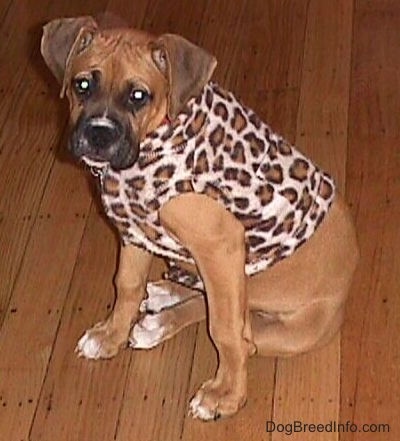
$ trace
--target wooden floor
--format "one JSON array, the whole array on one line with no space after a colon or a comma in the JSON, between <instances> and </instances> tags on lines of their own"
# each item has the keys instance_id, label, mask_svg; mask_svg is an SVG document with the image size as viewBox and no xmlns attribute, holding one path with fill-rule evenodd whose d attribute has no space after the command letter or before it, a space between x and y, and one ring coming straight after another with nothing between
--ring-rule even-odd
<instances>
[{"instance_id":1,"label":"wooden floor","mask_svg":"<svg viewBox=\"0 0 400 441\"><path fill-rule=\"evenodd\" d=\"M0 441L101 441L296 440L357 441L400 440L400 89L400 0L85 0L0 0L0 425ZM216 369L216 356L203 324L191 327L169 342L149 352L124 351L111 361L91 362L76 358L74 347L83 331L108 313L113 302L112 278L116 265L117 238L99 212L91 182L81 169L66 160L67 105L58 100L58 88L39 55L40 26L50 18L100 12L106 10L118 13L135 26L159 33L166 31L180 33L214 52L220 62L215 78L243 98L278 131L333 173L352 208L360 241L362 257L348 304L346 322L341 336L321 351L289 360L253 358L249 364L249 399L246 408L233 419L205 424L187 417L187 402L196 389ZM296 420L308 423L390 424L390 433L301 433L290 435L264 430L267 419L286 424Z\"/></svg>"}]
</instances>

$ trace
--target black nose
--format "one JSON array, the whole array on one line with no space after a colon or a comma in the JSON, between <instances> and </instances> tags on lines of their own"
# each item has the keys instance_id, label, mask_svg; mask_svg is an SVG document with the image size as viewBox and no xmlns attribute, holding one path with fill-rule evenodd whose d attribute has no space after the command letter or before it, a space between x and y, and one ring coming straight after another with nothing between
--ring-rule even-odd
<instances>
[{"instance_id":1,"label":"black nose","mask_svg":"<svg viewBox=\"0 0 400 441\"><path fill-rule=\"evenodd\" d=\"M105 117L93 117L86 122L84 130L84 136L87 140L89 144L99 150L106 149L118 141L122 135L122 126L117 122Z\"/></svg>"}]
</instances>

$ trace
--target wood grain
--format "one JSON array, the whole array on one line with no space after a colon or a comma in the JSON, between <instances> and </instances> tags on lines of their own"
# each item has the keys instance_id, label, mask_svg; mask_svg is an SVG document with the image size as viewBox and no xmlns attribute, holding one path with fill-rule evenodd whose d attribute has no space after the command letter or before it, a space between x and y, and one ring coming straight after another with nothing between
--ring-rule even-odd
<instances>
[{"instance_id":1,"label":"wood grain","mask_svg":"<svg viewBox=\"0 0 400 441\"><path fill-rule=\"evenodd\" d=\"M90 194L80 192L85 180L77 169L58 164L48 183L45 195L32 229L31 237L24 253L24 257L7 311L0 336L0 351L8 356L0 358L0 388L2 399L2 411L0 415L0 433L7 439L23 439L27 437L51 354L66 295L68 291L71 276L75 263L86 219L85 215L90 203ZM59 196L62 187L64 197Z\"/></svg>"},{"instance_id":2,"label":"wood grain","mask_svg":"<svg viewBox=\"0 0 400 441\"><path fill-rule=\"evenodd\" d=\"M342 382L341 421L353 421L357 424L390 424L391 433L342 433L341 440L345 441L387 439L397 439L400 433L399 413L400 407L400 384L399 377L400 343L398 337L400 330L399 266L400 262L398 250L400 245L399 224L399 150L400 132L397 115L399 111L400 89L399 59L400 53L400 37L397 31L400 21L400 10L398 2L390 1L375 2L357 1L355 10L349 135L348 158L348 194L356 220L361 249L361 263L354 282L353 294L349 301L342 345Z\"/></svg>"},{"instance_id":3,"label":"wood grain","mask_svg":"<svg viewBox=\"0 0 400 441\"><path fill-rule=\"evenodd\" d=\"M400 96L400 3L396 0L240 0L233 2L229 0L97 0L58 2L47 0L0 0L0 353L0 440L15 441L100 441L136 439L151 441L204 440L250 440L395 441L399 438L400 390L400 299L399 294L400 200L399 108ZM213 375L217 358L204 323L188 328L175 338L152 351L124 351L111 361L95 362L77 359L73 351L77 340L87 327L109 314L114 298L112 279L116 268L117 239L93 200L95 191L82 170L65 160L67 107L57 99L58 87L39 55L40 26L50 18L98 13L106 10L121 16L130 24L156 33L177 32L215 53L219 62L214 79L237 94L272 126L333 174L351 204L360 242L362 259L353 284L340 346L339 338L319 351L289 360L254 358L249 361L249 401L235 418L206 425L187 417L187 402L203 381ZM289 435L265 432L265 421L290 422L295 419L306 423L353 422L359 424L388 423L390 433L310 433ZM156 260L152 276L157 279L163 266Z\"/></svg>"},{"instance_id":4,"label":"wood grain","mask_svg":"<svg viewBox=\"0 0 400 441\"><path fill-rule=\"evenodd\" d=\"M0 200L0 216L1 220L0 243L4 254L3 263L0 267L0 278L3 282L0 286L0 327L4 316L39 206L54 159L54 154L60 141L67 118L66 108L61 106L56 98L58 86L47 69L40 55L40 44L41 26L49 16L58 16L79 14L80 2L76 0L68 1L68 7L54 4L47 5L47 1L35 4L26 0L12 2L0 29L0 37L2 41L0 48L0 100L2 104L0 109L0 188L7 189ZM89 0L86 4L89 12L104 7L105 0ZM45 79L52 85L51 95ZM66 142L62 141L63 149Z\"/></svg>"}]
</instances>

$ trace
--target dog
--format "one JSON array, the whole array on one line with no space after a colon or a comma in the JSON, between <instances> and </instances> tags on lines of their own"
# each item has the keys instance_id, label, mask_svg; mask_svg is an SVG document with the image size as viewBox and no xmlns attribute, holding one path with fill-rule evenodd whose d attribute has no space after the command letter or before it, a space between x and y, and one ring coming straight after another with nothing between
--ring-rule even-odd
<instances>
[{"instance_id":1,"label":"dog","mask_svg":"<svg viewBox=\"0 0 400 441\"><path fill-rule=\"evenodd\" d=\"M157 37L141 31L127 28L103 29L91 16L56 19L45 25L41 45L44 60L61 85L61 97L66 95L70 105L71 134L68 146L74 156L85 163L98 178L104 211L119 231L121 239L119 266L115 280L117 295L113 311L109 317L88 330L77 344L78 355L91 359L111 358L128 343L135 348L151 348L170 338L186 326L208 318L209 334L218 352L218 366L215 377L205 382L191 400L189 405L192 416L206 421L234 415L246 403L248 358L254 354L287 357L323 346L337 333L342 322L345 302L358 259L357 241L349 211L332 178L271 129L251 110L210 79L217 62L208 52L178 35L166 34ZM164 256L170 264L165 279L152 283L147 281L153 255Z\"/></svg>"}]
</instances>

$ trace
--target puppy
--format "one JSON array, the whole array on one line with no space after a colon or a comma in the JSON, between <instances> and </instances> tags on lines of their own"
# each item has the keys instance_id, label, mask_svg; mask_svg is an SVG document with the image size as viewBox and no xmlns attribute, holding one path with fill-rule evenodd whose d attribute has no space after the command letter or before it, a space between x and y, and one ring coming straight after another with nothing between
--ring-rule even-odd
<instances>
[{"instance_id":1,"label":"puppy","mask_svg":"<svg viewBox=\"0 0 400 441\"><path fill-rule=\"evenodd\" d=\"M349 213L331 177L263 123L255 113L241 104L234 96L209 80L217 64L214 57L180 36L167 34L158 37L132 29L101 29L92 17L56 19L44 27L41 49L45 61L61 85L61 96L67 95L70 106L71 134L68 147L75 157L85 162L99 179L103 206L107 215L119 231L122 245L116 281L117 299L111 316L87 331L78 343L77 352L84 357L95 359L112 357L129 342L133 348L150 348L173 336L184 327L208 317L209 334L218 352L219 363L215 377L205 382L190 402L192 416L207 420L233 415L245 404L247 384L247 358L255 353L266 356L289 356L311 350L324 344L336 334L342 322L344 305L358 258L356 238ZM146 283L153 254L167 258L170 270L164 279L156 283Z\"/></svg>"}]
</instances>

